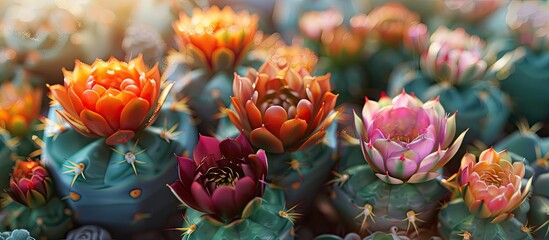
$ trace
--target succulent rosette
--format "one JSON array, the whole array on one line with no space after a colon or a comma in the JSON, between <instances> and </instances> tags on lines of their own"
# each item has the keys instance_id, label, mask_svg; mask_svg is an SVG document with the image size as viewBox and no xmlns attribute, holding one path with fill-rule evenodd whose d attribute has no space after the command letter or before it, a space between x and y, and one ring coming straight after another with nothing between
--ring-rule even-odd
<instances>
[{"instance_id":1,"label":"succulent rosette","mask_svg":"<svg viewBox=\"0 0 549 240\"><path fill-rule=\"evenodd\" d=\"M477 160L474 154L467 153L462 159L456 182L459 194L450 202L442 208L439 214L439 232L449 239L457 239L463 235L476 239L492 239L496 238L507 239L534 239L529 231L524 231L524 227L528 227L525 222L525 215L530 207L525 199L529 196L532 178L523 186L522 181L525 174L524 162L520 161L512 162L511 157L506 150L498 152L491 148L482 152Z\"/></svg>"},{"instance_id":2,"label":"succulent rosette","mask_svg":"<svg viewBox=\"0 0 549 240\"><path fill-rule=\"evenodd\" d=\"M341 13L333 9L320 12L308 12L303 15L299 21L301 33L305 36L305 45L319 53L318 67L316 73L319 74L331 73L331 84L335 92L341 95L339 102L357 101L362 97L367 90L368 84L366 80L366 75L360 63L364 60L363 55L366 37L371 27L365 14L357 14L345 22Z\"/></svg>"},{"instance_id":3,"label":"succulent rosette","mask_svg":"<svg viewBox=\"0 0 549 240\"><path fill-rule=\"evenodd\" d=\"M69 232L67 236L67 240L110 240L112 239L109 233L104 229L100 227L91 225L87 225L75 229Z\"/></svg>"},{"instance_id":4,"label":"succulent rosette","mask_svg":"<svg viewBox=\"0 0 549 240\"><path fill-rule=\"evenodd\" d=\"M42 93L41 89L33 89L28 82L25 72L18 72L14 80L22 80L18 83L4 82L0 85L0 140L1 144L0 149L0 189L7 188L10 174L15 163L15 156L27 157L34 151L39 148L33 144L32 135L40 135L40 131L38 126L38 122L42 97Z\"/></svg>"},{"instance_id":5,"label":"succulent rosette","mask_svg":"<svg viewBox=\"0 0 549 240\"><path fill-rule=\"evenodd\" d=\"M98 224L109 230L115 238L127 238L131 234L163 227L164 221L176 211L177 200L164 185L177 177L175 154L182 154L192 149L196 142L196 131L182 103L174 102L163 104L172 83L163 84L158 67L147 68L140 56L128 62L122 62L112 58L108 61L96 60L91 66L77 61L74 71L65 71L65 85L49 86L54 100L45 123L43 157L57 186L57 193L65 198L67 205L76 213L75 220L80 224Z\"/></svg>"},{"instance_id":6,"label":"succulent rosette","mask_svg":"<svg viewBox=\"0 0 549 240\"><path fill-rule=\"evenodd\" d=\"M342 146L348 154L342 155L339 165L332 181L334 194L332 203L350 228L361 233L368 231L389 231L394 226L411 234L422 232L434 222L436 206L448 193L440 183L441 168L457 153L466 132L461 133L454 142L455 132L455 115L449 116L436 98L424 103L414 96L403 92L393 99L383 95L377 102L367 99L362 110L362 117L355 115L356 140L347 135L349 145ZM360 164L356 164L356 159L361 157L367 161ZM359 152L362 147L363 157Z\"/></svg>"},{"instance_id":7,"label":"succulent rosette","mask_svg":"<svg viewBox=\"0 0 549 240\"><path fill-rule=\"evenodd\" d=\"M174 22L173 27L176 33L180 51L187 56L186 64L192 68L204 68L208 69L212 72L225 71L231 71L243 60L251 45L257 30L258 16L245 11L237 12L233 11L231 7L225 7L220 10L217 6L213 6L206 10L195 9L192 15L181 14L179 20Z\"/></svg>"},{"instance_id":8,"label":"succulent rosette","mask_svg":"<svg viewBox=\"0 0 549 240\"><path fill-rule=\"evenodd\" d=\"M53 194L53 182L46 169L37 162L31 161L22 161L17 161L12 175L10 181L10 188L7 192L13 200L29 208L35 208L40 207L46 204Z\"/></svg>"},{"instance_id":9,"label":"succulent rosette","mask_svg":"<svg viewBox=\"0 0 549 240\"><path fill-rule=\"evenodd\" d=\"M423 48L419 61L403 65L394 70L389 83L389 94L392 96L396 95L404 89L409 92L414 92L418 98L425 101L439 96L441 105L448 111L457 111L457 130L462 131L470 128L470 133L465 141L470 142L476 139L488 144L492 143L498 138L509 115L509 111L505 95L493 84L489 81L494 74L494 66L487 62L484 51L484 42L477 36L471 36L461 28L450 30L443 26L437 29L430 37L426 48L424 44L426 37L418 34L418 32L428 34L420 29L411 29L408 34L409 42L416 42L407 44L417 53Z\"/></svg>"},{"instance_id":10,"label":"succulent rosette","mask_svg":"<svg viewBox=\"0 0 549 240\"><path fill-rule=\"evenodd\" d=\"M36 239L31 236L29 231L24 229L17 229L10 232L0 232L0 239L3 240L9 240L7 239L14 240L34 240Z\"/></svg>"},{"instance_id":11,"label":"succulent rosette","mask_svg":"<svg viewBox=\"0 0 549 240\"><path fill-rule=\"evenodd\" d=\"M265 187L265 180L268 170L266 154L263 150L254 151L242 133L235 139L228 138L221 141L211 137L201 136L193 153L193 158L183 157L177 157L179 165L178 170L180 178L168 186L174 194L181 202L191 208L187 210L188 225L184 233L190 239L251 239L258 236L262 238L279 238L283 236L289 237L289 232L293 224L278 211L284 211L284 204L276 203L266 196ZM258 217L258 213L265 216ZM282 192L277 193L281 196Z\"/></svg>"},{"instance_id":12,"label":"succulent rosette","mask_svg":"<svg viewBox=\"0 0 549 240\"><path fill-rule=\"evenodd\" d=\"M4 189L10 197L2 202L3 209L6 213L6 217L1 224L5 225L12 229L23 228L30 229L33 236L49 239L56 239L64 237L66 232L73 227L72 220L70 216L70 212L55 195L53 181L48 172L39 162L31 161L23 161L19 160L16 164L10 180L10 189Z\"/></svg>"},{"instance_id":13,"label":"succulent rosette","mask_svg":"<svg viewBox=\"0 0 549 240\"><path fill-rule=\"evenodd\" d=\"M160 94L162 81L157 65L149 69L143 62L141 55L127 63L111 58L107 61L98 59L91 66L76 60L74 71L63 70L64 76L64 85L54 85L49 87L54 98L64 110L58 110L58 114L82 135L89 137L105 137L105 144L114 145L125 143L134 138L136 132L150 125L156 117L166 98L167 93ZM168 92L172 85L163 90Z\"/></svg>"},{"instance_id":14,"label":"succulent rosette","mask_svg":"<svg viewBox=\"0 0 549 240\"><path fill-rule=\"evenodd\" d=\"M311 201L313 196L307 192L314 193L320 188L323 181L328 177L329 169L333 163L331 155L335 148L335 123L331 124L336 116L333 110L338 96L330 92L330 75L313 76L303 67L297 67L279 66L276 62L268 61L257 71L251 70L246 77L235 74L233 86L232 109L227 109L228 117L234 126L231 131L226 129L217 132L221 136L230 136L239 131L243 133L253 147L264 149L270 160L270 164L268 179L275 185L285 189L287 201L290 205L299 203L306 198ZM304 208L308 203L303 203Z\"/></svg>"},{"instance_id":15,"label":"succulent rosette","mask_svg":"<svg viewBox=\"0 0 549 240\"><path fill-rule=\"evenodd\" d=\"M432 236L432 232L422 232L422 235L407 234L405 231L400 230L396 227L392 227L389 231L385 232L374 232L365 237L361 237L361 235L354 233L350 233L344 236L345 237L340 237L335 235L327 234L321 235L316 237L315 240L399 240L422 239L431 239L435 240L440 238Z\"/></svg>"},{"instance_id":16,"label":"succulent rosette","mask_svg":"<svg viewBox=\"0 0 549 240\"><path fill-rule=\"evenodd\" d=\"M355 123L361 142L365 158L372 169L380 179L390 184L419 183L431 180L439 176L436 172L454 156L461 145L465 132L461 133L452 145L452 141L455 135L456 115L448 116L437 98L424 103L416 97L404 92L392 99L384 95L378 102L367 99L362 112L362 119L355 114Z\"/></svg>"},{"instance_id":17,"label":"succulent rosette","mask_svg":"<svg viewBox=\"0 0 549 240\"><path fill-rule=\"evenodd\" d=\"M549 64L549 23L549 3L530 1L521 2L511 1L506 19L512 34L512 36L507 47L510 51L505 54L502 60L506 60L508 66L498 78L501 89L509 95L511 100L512 111L516 118L526 118L530 124L532 124L549 119L549 112L545 107L549 102L549 98L544 93L547 79L549 79L549 72L548 68Z\"/></svg>"},{"instance_id":18,"label":"succulent rosette","mask_svg":"<svg viewBox=\"0 0 549 240\"><path fill-rule=\"evenodd\" d=\"M175 96L177 100L188 99L188 104L199 122L199 130L204 134L210 134L214 132L221 114L219 111L230 104L229 98L232 94L232 74L240 69L240 66L244 64L249 52L255 45L254 41L258 26L258 16L244 11L234 12L230 6L220 9L216 5L204 10L196 8L191 15L181 14L179 19L173 23L179 48L179 52L171 51L168 58L168 66L165 74L166 78L175 81Z\"/></svg>"}]
</instances>

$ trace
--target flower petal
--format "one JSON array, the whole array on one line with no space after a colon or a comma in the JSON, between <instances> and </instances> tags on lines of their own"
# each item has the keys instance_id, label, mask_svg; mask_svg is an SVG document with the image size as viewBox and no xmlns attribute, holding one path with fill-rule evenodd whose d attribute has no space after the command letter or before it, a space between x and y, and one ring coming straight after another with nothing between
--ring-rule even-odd
<instances>
[{"instance_id":1,"label":"flower petal","mask_svg":"<svg viewBox=\"0 0 549 240\"><path fill-rule=\"evenodd\" d=\"M94 133L101 136L110 136L113 132L106 120L99 114L86 109L84 109L80 114L80 118L83 124L90 130Z\"/></svg>"},{"instance_id":2,"label":"flower petal","mask_svg":"<svg viewBox=\"0 0 549 240\"><path fill-rule=\"evenodd\" d=\"M212 195L211 201L218 215L222 216L224 218L230 219L239 213L238 205L235 199L235 189L225 186L223 186L216 189L215 190Z\"/></svg>"},{"instance_id":3,"label":"flower petal","mask_svg":"<svg viewBox=\"0 0 549 240\"><path fill-rule=\"evenodd\" d=\"M250 134L250 142L257 148L263 149L268 152L273 153L280 153L284 152L284 148L283 144L280 139L279 139L268 130L264 127L260 127L253 130Z\"/></svg>"},{"instance_id":4,"label":"flower petal","mask_svg":"<svg viewBox=\"0 0 549 240\"><path fill-rule=\"evenodd\" d=\"M283 123L287 120L288 120L288 116L286 110L280 106L271 106L265 111L264 118L264 124L267 129L276 136L280 138L280 129Z\"/></svg>"},{"instance_id":5,"label":"flower petal","mask_svg":"<svg viewBox=\"0 0 549 240\"><path fill-rule=\"evenodd\" d=\"M145 120L149 112L149 106L150 108L149 102L142 98L134 98L128 102L121 112L120 119L120 128L123 129L133 130L137 130L141 127Z\"/></svg>"},{"instance_id":6,"label":"flower petal","mask_svg":"<svg viewBox=\"0 0 549 240\"><path fill-rule=\"evenodd\" d=\"M219 146L220 143L216 138L200 135L199 140L193 152L193 158L197 166L201 165L202 160L208 155L212 155L214 159L220 159L222 155Z\"/></svg>"}]
</instances>

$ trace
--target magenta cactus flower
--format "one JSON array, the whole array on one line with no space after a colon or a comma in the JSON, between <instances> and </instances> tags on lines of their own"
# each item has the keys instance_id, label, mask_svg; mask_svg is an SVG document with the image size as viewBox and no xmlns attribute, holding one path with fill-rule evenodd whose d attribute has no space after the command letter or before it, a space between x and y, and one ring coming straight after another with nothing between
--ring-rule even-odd
<instances>
[{"instance_id":1,"label":"magenta cactus flower","mask_svg":"<svg viewBox=\"0 0 549 240\"><path fill-rule=\"evenodd\" d=\"M378 102L367 99L362 111L362 119L355 114L355 127L360 138L364 157L378 178L388 183L394 184L426 182L439 176L436 171L442 167L455 155L461 144L466 131L460 134L450 147L456 131L455 114L448 116L437 98L424 103L416 97L404 92L392 99L384 95Z\"/></svg>"},{"instance_id":2,"label":"magenta cactus flower","mask_svg":"<svg viewBox=\"0 0 549 240\"><path fill-rule=\"evenodd\" d=\"M261 150L254 153L251 146L247 141L245 136L241 134L235 139L228 138L222 141L206 136L200 136L198 143L193 152L193 159L185 157L177 157L178 162L179 180L168 186L181 202L196 210L207 214L217 220L228 221L238 218L248 203L256 197L263 196L264 187L263 182L267 174L267 164L265 151Z\"/></svg>"},{"instance_id":3,"label":"magenta cactus flower","mask_svg":"<svg viewBox=\"0 0 549 240\"><path fill-rule=\"evenodd\" d=\"M29 208L37 208L45 205L53 195L53 182L48 172L40 163L33 161L24 161L18 160L15 165L15 167L10 180L10 189L6 190L6 191L13 200Z\"/></svg>"}]
</instances>

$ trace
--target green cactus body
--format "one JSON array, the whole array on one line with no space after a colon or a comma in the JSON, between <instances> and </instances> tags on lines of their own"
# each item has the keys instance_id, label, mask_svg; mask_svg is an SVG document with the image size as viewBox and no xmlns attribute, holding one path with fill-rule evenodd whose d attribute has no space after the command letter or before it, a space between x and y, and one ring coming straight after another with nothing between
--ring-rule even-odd
<instances>
[{"instance_id":1,"label":"green cactus body","mask_svg":"<svg viewBox=\"0 0 549 240\"><path fill-rule=\"evenodd\" d=\"M529 207L528 203L526 202L514 211L515 217L496 224L492 223L490 218L484 219L476 217L470 213L462 198L458 198L451 201L440 210L439 217L439 225L438 223L439 232L446 239L454 240L463 239L481 239L500 240L515 239L519 240L530 239L534 239L532 235L524 231L522 227L525 226L524 220Z\"/></svg>"},{"instance_id":2,"label":"green cactus body","mask_svg":"<svg viewBox=\"0 0 549 240\"><path fill-rule=\"evenodd\" d=\"M337 144L337 123L333 122L326 131L326 135L323 142L303 150L290 153L276 154L266 152L269 165L268 182L272 184L274 187L283 189L286 197L287 204L292 206L299 203L299 211L307 210L317 193L330 176L330 170L335 163L334 157L336 152ZM240 133L227 118L223 118L218 127L217 135L223 138L227 137L234 138Z\"/></svg>"},{"instance_id":3,"label":"green cactus body","mask_svg":"<svg viewBox=\"0 0 549 240\"><path fill-rule=\"evenodd\" d=\"M363 101L365 95L372 94L368 91L371 91L366 73L361 66L355 63L346 64L342 63L337 64L327 57L322 57L319 61L317 69L326 69L322 71L317 70L314 74L321 75L331 73L330 83L333 89L333 92L339 94L337 104L353 102L358 103ZM345 55L341 57L345 60Z\"/></svg>"},{"instance_id":4,"label":"green cactus body","mask_svg":"<svg viewBox=\"0 0 549 240\"><path fill-rule=\"evenodd\" d=\"M549 237L549 189L546 187L549 186L549 167L547 167L547 160L546 155L549 151L549 142L541 138L534 133L526 131L513 133L498 143L495 147L497 149L506 149L511 153L516 155L515 158L524 159L528 164L526 167L526 178L533 177L533 190L529 201L530 205L530 210L528 213L529 227L533 226L536 233L534 236L537 239L543 239Z\"/></svg>"},{"instance_id":5,"label":"green cactus body","mask_svg":"<svg viewBox=\"0 0 549 240\"><path fill-rule=\"evenodd\" d=\"M0 232L0 240L36 240L30 234L28 230L22 229L17 229L10 232Z\"/></svg>"},{"instance_id":6,"label":"green cactus body","mask_svg":"<svg viewBox=\"0 0 549 240\"><path fill-rule=\"evenodd\" d=\"M351 166L345 169L341 169L334 180L333 189L335 196L332 203L342 216L355 230L384 231L389 231L394 225L399 229L406 229L410 232L414 232L414 224L419 228L432 224L436 215L436 211L439 201L443 199L448 193L446 189L441 186L438 179L416 184L404 183L406 184L389 184L379 179L365 162L363 164ZM361 151L353 151L356 156L347 155L347 159L363 159ZM354 145L350 144L349 148L361 149L359 145Z\"/></svg>"},{"instance_id":7,"label":"green cactus body","mask_svg":"<svg viewBox=\"0 0 549 240\"><path fill-rule=\"evenodd\" d=\"M48 239L60 239L65 237L65 235L73 226L70 210L65 207L65 206L59 198L53 197L46 205L36 208L28 208L16 202L9 202L3 211L6 211L6 217L3 224L8 226L12 229L22 228L29 229L32 236Z\"/></svg>"},{"instance_id":8,"label":"green cactus body","mask_svg":"<svg viewBox=\"0 0 549 240\"><path fill-rule=\"evenodd\" d=\"M507 121L509 114L509 110L505 102L505 95L495 86L487 81L479 80L469 84L463 84L460 86L453 86L443 83L437 83L425 76L410 65L404 65L394 70L389 85L389 95L394 96L401 92L403 88L408 92L414 92L418 98L425 101L439 97L440 102L446 111L450 113L457 111L456 119L457 127L456 131L459 132L469 129L464 141L469 143L475 139L480 140L486 144L492 144L500 135L504 125Z\"/></svg>"},{"instance_id":9,"label":"green cactus body","mask_svg":"<svg viewBox=\"0 0 549 240\"><path fill-rule=\"evenodd\" d=\"M42 136L42 131L31 131L22 137L13 137L7 133L5 134L0 134L0 190L9 188L9 181L15 162L18 157L23 159L30 155L34 151L38 149L33 140L32 141L32 136L35 135L39 137ZM39 122L35 121L31 126L37 126Z\"/></svg>"},{"instance_id":10,"label":"green cactus body","mask_svg":"<svg viewBox=\"0 0 549 240\"><path fill-rule=\"evenodd\" d=\"M376 88L382 91L386 91L390 77L394 69L399 65L409 60L410 60L410 56L406 55L404 49L396 49L389 47L385 47L380 49L369 57L365 64L365 67L368 74L368 78L372 81L368 83L370 84L372 88Z\"/></svg>"},{"instance_id":11,"label":"green cactus body","mask_svg":"<svg viewBox=\"0 0 549 240\"><path fill-rule=\"evenodd\" d=\"M233 75L226 72L220 72L213 74L206 69L198 69L190 71L185 69L186 67L182 62L174 63L166 70L167 80L175 80L174 93L177 99L189 98L187 103L198 119L199 127L200 131L205 134L212 133L216 129L221 113L219 111L230 105L230 98L232 95Z\"/></svg>"},{"instance_id":12,"label":"green cactus body","mask_svg":"<svg viewBox=\"0 0 549 240\"><path fill-rule=\"evenodd\" d=\"M182 239L186 240L197 239L212 239L221 240L236 239L240 240L279 239L293 239L293 223L292 214L285 206L283 191L266 188L262 199L258 198L251 201L244 210L242 214L242 219L227 224L211 220L204 216L204 213L188 208L186 214L186 225L185 223Z\"/></svg>"},{"instance_id":13,"label":"green cactus body","mask_svg":"<svg viewBox=\"0 0 549 240\"><path fill-rule=\"evenodd\" d=\"M66 202L75 213L75 220L80 224L95 224L106 228L117 238L123 238L129 234L144 230L162 228L165 220L177 210L177 201L165 185L174 181L177 177L175 155L188 154L196 143L196 131L190 122L187 114L171 110L168 102L159 113L156 123L137 133L136 137L129 142L111 147L105 144L103 138L92 139L82 136L66 125L66 130L62 132L56 131L54 126L48 125L45 131L45 145L43 155L47 166L56 184L58 195L66 197ZM49 119L55 119L55 107L50 110ZM176 129L169 130L178 123Z\"/></svg>"},{"instance_id":14,"label":"green cactus body","mask_svg":"<svg viewBox=\"0 0 549 240\"><path fill-rule=\"evenodd\" d=\"M518 117L525 117L530 124L549 119L549 110L545 109L549 102L549 96L546 95L545 83L549 80L549 53L545 52L537 53L525 47L526 48L520 48L514 51L523 51L524 56L514 62L512 70L507 77L501 78L499 82L502 90L510 96L513 108L513 113Z\"/></svg>"}]
</instances>

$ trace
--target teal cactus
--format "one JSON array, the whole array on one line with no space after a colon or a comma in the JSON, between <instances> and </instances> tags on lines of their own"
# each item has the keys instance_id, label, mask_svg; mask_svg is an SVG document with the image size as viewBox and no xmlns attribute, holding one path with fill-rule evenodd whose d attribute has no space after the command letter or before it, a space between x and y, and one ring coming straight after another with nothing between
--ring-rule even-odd
<instances>
[{"instance_id":1,"label":"teal cactus","mask_svg":"<svg viewBox=\"0 0 549 240\"><path fill-rule=\"evenodd\" d=\"M510 50L503 58L508 59L508 66L502 74L498 78L501 89L511 97L513 114L517 118L526 118L530 124L532 124L549 119L549 112L544 109L549 100L545 95L543 87L549 76L548 65L549 67L549 35L543 26L545 20L548 16L549 4L545 2L528 1L522 2L516 2L512 1L509 6L506 19L512 34L510 39L506 43L505 49ZM526 82L520 79L528 79Z\"/></svg>"},{"instance_id":2,"label":"teal cactus","mask_svg":"<svg viewBox=\"0 0 549 240\"><path fill-rule=\"evenodd\" d=\"M293 221L295 221L295 216L291 209L286 208L283 193L279 190L274 190L266 187L263 197L252 200L246 207L242 213L242 218L229 224L224 224L208 218L204 218L204 213L189 208L186 213L185 226L179 230L183 231L183 235L182 239L186 240L195 239L218 239L223 240L234 239L238 239L242 240L247 239L253 240L260 239L294 239Z\"/></svg>"},{"instance_id":3,"label":"teal cactus","mask_svg":"<svg viewBox=\"0 0 549 240\"><path fill-rule=\"evenodd\" d=\"M196 130L189 120L189 115L184 112L185 106L178 102L164 103L173 84L167 82L164 86L157 66L150 68L144 65L142 57L139 56L128 63L111 58L107 61L96 60L91 66L77 61L74 71L64 71L66 85L49 86L56 103L50 109L44 136L43 157L57 187L57 193L65 199L67 204L75 213L75 220L80 224L97 224L107 229L117 238L123 238L140 230L158 229L163 226L165 220L174 213L177 201L164 186L177 177L175 154L188 154L196 142Z\"/></svg>"},{"instance_id":4,"label":"teal cactus","mask_svg":"<svg viewBox=\"0 0 549 240\"><path fill-rule=\"evenodd\" d=\"M43 206L35 208L29 208L13 201L8 200L5 204L3 211L7 211L7 214L3 224L12 229L23 228L31 230L31 235L38 237L42 237L46 239L62 239L68 231L73 228L72 213L63 203L59 198L53 197Z\"/></svg>"},{"instance_id":5,"label":"teal cactus","mask_svg":"<svg viewBox=\"0 0 549 240\"><path fill-rule=\"evenodd\" d=\"M10 232L0 232L0 240L35 240L35 238L33 238L27 230L23 229L17 229Z\"/></svg>"}]
</instances>

